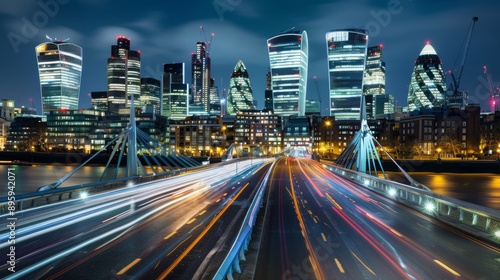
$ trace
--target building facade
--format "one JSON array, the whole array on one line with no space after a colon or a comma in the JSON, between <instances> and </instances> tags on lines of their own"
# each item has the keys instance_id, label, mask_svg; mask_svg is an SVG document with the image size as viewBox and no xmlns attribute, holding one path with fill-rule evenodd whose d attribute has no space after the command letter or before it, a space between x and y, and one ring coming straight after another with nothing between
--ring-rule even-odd
<instances>
[{"instance_id":1,"label":"building facade","mask_svg":"<svg viewBox=\"0 0 500 280\"><path fill-rule=\"evenodd\" d=\"M37 60L40 83L40 87L42 103L42 114L47 115L52 111L63 109L70 109L68 110L78 109L78 105L80 89L82 68L82 47L65 41L53 41L40 44L35 48Z\"/></svg>"},{"instance_id":2,"label":"building facade","mask_svg":"<svg viewBox=\"0 0 500 280\"><path fill-rule=\"evenodd\" d=\"M371 110L369 110L367 105L367 119L372 119L376 118L376 109L384 105L377 105L377 96L381 96L385 95L385 84L386 78L385 67L385 63L382 59L382 45L376 46L368 47L367 51L366 66L364 75L363 88L363 94L366 96L372 96L372 103ZM380 109L379 112L380 115Z\"/></svg>"},{"instance_id":3,"label":"building facade","mask_svg":"<svg viewBox=\"0 0 500 280\"><path fill-rule=\"evenodd\" d=\"M120 36L117 39L117 44L111 47L111 56L108 58L107 63L108 108L110 113L125 114L130 110L130 105L131 95L133 95L135 108L140 108L140 96L141 90L140 69L141 65L140 56L140 51L130 50L130 39Z\"/></svg>"},{"instance_id":4,"label":"building facade","mask_svg":"<svg viewBox=\"0 0 500 280\"><path fill-rule=\"evenodd\" d=\"M108 95L107 91L94 91L96 92L91 92L91 105L94 110L98 110L106 112L109 112L108 103Z\"/></svg>"},{"instance_id":5,"label":"building facade","mask_svg":"<svg viewBox=\"0 0 500 280\"><path fill-rule=\"evenodd\" d=\"M161 114L161 81L150 77L146 78L140 78L141 84L140 105L141 112L146 113Z\"/></svg>"},{"instance_id":6,"label":"building facade","mask_svg":"<svg viewBox=\"0 0 500 280\"><path fill-rule=\"evenodd\" d=\"M421 110L418 114L416 112L408 117L400 120L400 141L402 148L409 155L424 157L429 156L434 157L438 156L443 158L448 157L461 157L477 153L480 148L481 125L480 114L480 109L478 105L467 105L464 110L457 108L449 108L442 110L438 108L434 109Z\"/></svg>"},{"instance_id":7,"label":"building facade","mask_svg":"<svg viewBox=\"0 0 500 280\"><path fill-rule=\"evenodd\" d=\"M212 115L220 115L221 113L222 108L221 99L219 95L219 89L217 85L216 86L215 81L212 77L210 80L210 84L209 91L210 92L209 97L209 109L208 113Z\"/></svg>"},{"instance_id":8,"label":"building facade","mask_svg":"<svg viewBox=\"0 0 500 280\"><path fill-rule=\"evenodd\" d=\"M169 129L169 139L168 141L169 149L176 151L178 153L189 156L213 156L219 152L220 156L220 149L217 153L218 136L222 135L220 116L216 115L209 116L194 115L196 116L189 116L184 120L176 121L170 124Z\"/></svg>"},{"instance_id":9,"label":"building facade","mask_svg":"<svg viewBox=\"0 0 500 280\"><path fill-rule=\"evenodd\" d=\"M334 116L336 120L360 120L361 96L363 93L363 79L365 72L366 59L368 36L366 30L360 29L340 29L330 31L326 33L326 41L328 62L329 92L329 100L330 116Z\"/></svg>"},{"instance_id":10,"label":"building facade","mask_svg":"<svg viewBox=\"0 0 500 280\"><path fill-rule=\"evenodd\" d=\"M260 146L260 150L265 154L277 154L282 152L283 142L282 121L282 117L276 114L273 114L272 110L260 110L255 109L251 110L240 110L236 115L234 126L234 145L245 145L249 147L252 147Z\"/></svg>"},{"instance_id":11,"label":"building facade","mask_svg":"<svg viewBox=\"0 0 500 280\"><path fill-rule=\"evenodd\" d=\"M192 72L191 79L192 77L191 86L190 100L189 105L195 105L200 106L204 112L209 112L210 96L210 80L211 61L209 55L207 51L207 46L205 42L197 42L196 48L196 52L191 55L191 60Z\"/></svg>"},{"instance_id":12,"label":"building facade","mask_svg":"<svg viewBox=\"0 0 500 280\"><path fill-rule=\"evenodd\" d=\"M163 115L173 120L183 120L188 116L189 94L189 85L185 83L185 63L169 63L164 65L163 79L162 96L162 115Z\"/></svg>"},{"instance_id":13,"label":"building facade","mask_svg":"<svg viewBox=\"0 0 500 280\"><path fill-rule=\"evenodd\" d=\"M411 111L418 110L422 108L429 108L440 107L444 105L446 93L446 84L445 75L442 68L442 63L434 48L433 48L428 41L417 58L411 78L408 93L408 110Z\"/></svg>"},{"instance_id":14,"label":"building facade","mask_svg":"<svg viewBox=\"0 0 500 280\"><path fill-rule=\"evenodd\" d=\"M75 151L85 153L90 153L92 149L92 144L89 136L98 125L98 124L104 116L105 112L97 110L67 110L51 111L47 118L47 147L49 151L58 152L62 152Z\"/></svg>"},{"instance_id":15,"label":"building facade","mask_svg":"<svg viewBox=\"0 0 500 280\"><path fill-rule=\"evenodd\" d=\"M227 115L235 115L241 110L251 110L255 109L252 89L248 72L243 62L239 60L236 65L231 75L229 83L229 88L227 98Z\"/></svg>"},{"instance_id":16,"label":"building facade","mask_svg":"<svg viewBox=\"0 0 500 280\"><path fill-rule=\"evenodd\" d=\"M47 129L46 122L43 121L41 117L16 117L10 125L5 146L5 151L46 151L46 131Z\"/></svg>"},{"instance_id":17,"label":"building facade","mask_svg":"<svg viewBox=\"0 0 500 280\"><path fill-rule=\"evenodd\" d=\"M296 115L297 116L305 116L305 105L307 85L308 59L308 39L306 31L299 31L292 29L276 35L267 40L270 65L271 79L271 88L273 96L273 109L275 114L286 116Z\"/></svg>"}]
</instances>

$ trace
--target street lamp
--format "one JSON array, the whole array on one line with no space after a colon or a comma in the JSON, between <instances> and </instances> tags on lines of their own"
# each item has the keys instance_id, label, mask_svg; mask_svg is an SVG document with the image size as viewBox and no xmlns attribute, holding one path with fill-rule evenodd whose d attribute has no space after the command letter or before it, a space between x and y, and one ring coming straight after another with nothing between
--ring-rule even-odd
<instances>
[{"instance_id":1,"label":"street lamp","mask_svg":"<svg viewBox=\"0 0 500 280\"><path fill-rule=\"evenodd\" d=\"M332 139L332 130L331 132L330 127L332 124L330 120L327 120L325 123L326 128L327 126L327 131L329 134L329 139L327 151L329 153L331 152L333 148L330 148L331 143Z\"/></svg>"},{"instance_id":2,"label":"street lamp","mask_svg":"<svg viewBox=\"0 0 500 280\"><path fill-rule=\"evenodd\" d=\"M440 158L440 154L442 150L441 148L437 148L436 150L437 154L437 157Z\"/></svg>"}]
</instances>

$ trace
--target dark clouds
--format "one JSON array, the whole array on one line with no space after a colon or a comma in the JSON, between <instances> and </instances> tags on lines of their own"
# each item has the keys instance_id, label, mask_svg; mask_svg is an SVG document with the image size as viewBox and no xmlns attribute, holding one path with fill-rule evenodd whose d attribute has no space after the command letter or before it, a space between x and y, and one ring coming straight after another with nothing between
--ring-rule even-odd
<instances>
[{"instance_id":1,"label":"dark clouds","mask_svg":"<svg viewBox=\"0 0 500 280\"><path fill-rule=\"evenodd\" d=\"M399 105L406 105L406 96L413 63L426 41L430 40L443 62L444 69L451 70L458 67L461 60L461 49L473 16L480 17L473 37L461 87L468 90L472 99L482 103L487 95L482 69L487 64L493 80L500 82L499 54L500 41L498 37L499 26L495 11L499 10L500 4L492 1L413 1L409 0L371 1L300 1L296 0L260 1L241 0L195 1L180 1L40 0L44 3L58 3L58 10L52 15L47 11L47 20L43 21L44 8L35 1L24 0L14 1L2 1L0 8L0 26L5 40L0 40L0 49L7 67L3 67L0 88L0 98L14 98L18 106L23 105L30 106L28 99L33 96L36 108L40 109L40 97L34 47L45 40L45 34L59 38L71 38L71 42L83 47L84 59L80 106L87 108L90 104L87 94L91 91L106 90L106 60L110 54L110 46L115 43L116 36L121 35L131 38L131 48L142 50L142 75L160 78L163 63L172 62L185 62L188 76L190 72L190 55L195 49L196 42L202 39L199 26L203 24L207 37L214 33L211 52L214 77L220 87L227 88L231 71L238 60L243 60L249 72L255 96L262 109L265 83L265 74L269 67L266 45L266 39L280 31L294 26L307 31L310 45L308 99L317 99L316 87L311 78L317 75L319 88L323 100L327 99L327 74L325 34L328 30L347 27L367 27L370 31L370 45L383 44L387 71L387 92L395 96ZM37 30L28 36L23 35L24 22L38 20ZM22 35L25 40L17 45L10 44L8 33ZM223 7L217 3L227 3Z\"/></svg>"}]
</instances>

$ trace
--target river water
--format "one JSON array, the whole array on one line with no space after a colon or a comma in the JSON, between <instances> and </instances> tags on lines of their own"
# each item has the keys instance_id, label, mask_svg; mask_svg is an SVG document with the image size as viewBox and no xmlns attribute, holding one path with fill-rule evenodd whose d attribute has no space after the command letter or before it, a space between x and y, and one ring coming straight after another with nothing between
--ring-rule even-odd
<instances>
[{"instance_id":1,"label":"river water","mask_svg":"<svg viewBox=\"0 0 500 280\"><path fill-rule=\"evenodd\" d=\"M500 174L455 173L413 172L409 173L412 178L428 187L436 193L495 209L500 210ZM0 197L7 197L7 192L8 168L15 168L16 194L28 193L36 191L39 187L47 184L54 183L76 168L76 166L60 165L46 165L18 166L0 165L0 174L4 174L4 183L0 190ZM60 187L70 186L94 182L99 180L104 170L104 166L85 166L64 182ZM388 179L402 182L404 179L403 175L393 172L388 172ZM104 179L111 179L114 175L115 169L108 170ZM124 172L123 167L119 172Z\"/></svg>"}]
</instances>

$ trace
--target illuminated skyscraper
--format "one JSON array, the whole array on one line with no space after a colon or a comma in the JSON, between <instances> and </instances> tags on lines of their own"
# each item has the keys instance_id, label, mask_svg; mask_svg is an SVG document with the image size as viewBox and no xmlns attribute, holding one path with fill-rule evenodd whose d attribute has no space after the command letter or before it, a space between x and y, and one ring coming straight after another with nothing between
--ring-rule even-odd
<instances>
[{"instance_id":1,"label":"illuminated skyscraper","mask_svg":"<svg viewBox=\"0 0 500 280\"><path fill-rule=\"evenodd\" d=\"M361 96L363 92L363 81L365 66L368 36L365 30L361 29L340 29L330 31L326 33L329 79L329 99L330 115L335 117L336 120L355 120L360 118L360 107Z\"/></svg>"},{"instance_id":2,"label":"illuminated skyscraper","mask_svg":"<svg viewBox=\"0 0 500 280\"><path fill-rule=\"evenodd\" d=\"M385 95L385 83L386 79L385 68L385 63L382 59L382 45L376 46L368 47L367 54L363 85L363 92L367 97L367 119L374 119L376 114L375 110L380 107L376 103L376 95ZM368 100L371 100L371 104L368 104Z\"/></svg>"},{"instance_id":3,"label":"illuminated skyscraper","mask_svg":"<svg viewBox=\"0 0 500 280\"><path fill-rule=\"evenodd\" d=\"M423 108L427 108L440 107L445 102L446 88L446 83L441 61L433 47L427 42L416 60L409 87L408 96L408 110L411 111Z\"/></svg>"},{"instance_id":4,"label":"illuminated skyscraper","mask_svg":"<svg viewBox=\"0 0 500 280\"><path fill-rule=\"evenodd\" d=\"M209 114L214 115L220 115L221 113L221 102L219 94L218 86L216 84L215 86L215 81L212 77L210 80L210 84L209 91L210 92L209 97Z\"/></svg>"},{"instance_id":5,"label":"illuminated skyscraper","mask_svg":"<svg viewBox=\"0 0 500 280\"><path fill-rule=\"evenodd\" d=\"M170 63L168 64L164 64L163 83L162 98L162 114L174 120L184 120L188 115L188 99L189 85L185 83L185 63Z\"/></svg>"},{"instance_id":6,"label":"illuminated skyscraper","mask_svg":"<svg viewBox=\"0 0 500 280\"><path fill-rule=\"evenodd\" d=\"M53 42L42 43L36 47L36 52L40 82L40 86L42 101L42 114L47 115L52 111L63 109L78 109L78 101L80 89L82 68L82 48L74 44L63 41L51 41Z\"/></svg>"},{"instance_id":7,"label":"illuminated skyscraper","mask_svg":"<svg viewBox=\"0 0 500 280\"><path fill-rule=\"evenodd\" d=\"M271 86L273 97L273 109L275 114L285 116L297 115L300 116L305 116L305 106L307 83L308 59L308 39L306 31L299 31L292 29L276 35L267 40L269 56L271 77Z\"/></svg>"},{"instance_id":8,"label":"illuminated skyscraper","mask_svg":"<svg viewBox=\"0 0 500 280\"><path fill-rule=\"evenodd\" d=\"M264 94L265 99L265 103L264 108L267 110L273 110L273 99L271 85L271 74L272 73L268 72L266 74L266 86Z\"/></svg>"},{"instance_id":9,"label":"illuminated skyscraper","mask_svg":"<svg viewBox=\"0 0 500 280\"><path fill-rule=\"evenodd\" d=\"M109 111L112 113L127 114L130 109L130 96L134 94L134 104L136 108L140 108L140 94L141 90L140 73L140 51L130 50L130 39L120 36L117 39L117 44L112 46L111 51L111 56L107 61L108 95Z\"/></svg>"},{"instance_id":10,"label":"illuminated skyscraper","mask_svg":"<svg viewBox=\"0 0 500 280\"><path fill-rule=\"evenodd\" d=\"M160 108L161 106L160 102L161 88L161 81L150 77L147 78L140 78L141 84L141 88L140 101L142 112L149 113L161 114Z\"/></svg>"},{"instance_id":11,"label":"illuminated skyscraper","mask_svg":"<svg viewBox=\"0 0 500 280\"><path fill-rule=\"evenodd\" d=\"M229 83L229 90L227 98L227 115L235 115L241 110L251 110L256 109L254 105L253 95L248 72L243 62L239 60L236 65L231 76Z\"/></svg>"},{"instance_id":12,"label":"illuminated skyscraper","mask_svg":"<svg viewBox=\"0 0 500 280\"><path fill-rule=\"evenodd\" d=\"M210 59L206 47L207 47L205 42L197 42L196 53L193 53L191 57L192 69L192 80L191 89L190 104L197 105L201 105L206 113L209 111L210 97Z\"/></svg>"}]
</instances>

